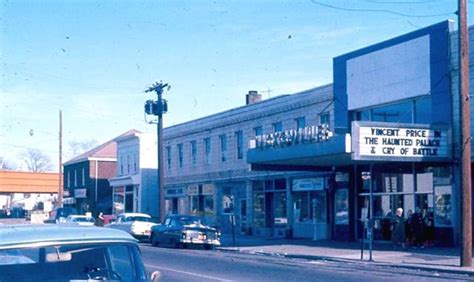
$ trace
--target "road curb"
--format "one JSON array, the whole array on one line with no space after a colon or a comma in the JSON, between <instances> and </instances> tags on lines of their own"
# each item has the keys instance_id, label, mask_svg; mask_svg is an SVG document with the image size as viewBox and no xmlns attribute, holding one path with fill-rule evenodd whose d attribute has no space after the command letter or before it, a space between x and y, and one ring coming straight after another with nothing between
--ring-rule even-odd
<instances>
[{"instance_id":1,"label":"road curb","mask_svg":"<svg viewBox=\"0 0 474 282\"><path fill-rule=\"evenodd\" d=\"M267 256L311 260L323 260L327 261L348 263L368 265L372 265L395 268L404 269L427 271L442 273L454 274L461 275L465 275L470 277L474 277L474 270L454 269L447 269L421 265L417 264L397 264L393 263L381 262L376 261L370 262L366 260L358 260L324 256L305 255L301 255L282 253L275 252L253 251L249 251L238 249L231 249L224 247L220 247L215 250L232 253L250 254Z\"/></svg>"}]
</instances>

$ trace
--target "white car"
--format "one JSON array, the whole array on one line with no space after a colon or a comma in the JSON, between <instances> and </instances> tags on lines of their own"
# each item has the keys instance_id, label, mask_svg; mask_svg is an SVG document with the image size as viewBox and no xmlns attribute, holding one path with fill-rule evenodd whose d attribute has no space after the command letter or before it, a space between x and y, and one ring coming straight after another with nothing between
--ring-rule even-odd
<instances>
[{"instance_id":1,"label":"white car","mask_svg":"<svg viewBox=\"0 0 474 282\"><path fill-rule=\"evenodd\" d=\"M84 215L70 215L66 218L65 222L66 224L70 224L84 226L94 226L95 222L95 219L92 217Z\"/></svg>"},{"instance_id":2,"label":"white car","mask_svg":"<svg viewBox=\"0 0 474 282\"><path fill-rule=\"evenodd\" d=\"M123 230L129 233L134 237L139 240L150 240L151 228L158 224L154 222L153 223L151 215L140 213L123 213L119 214L114 222L105 226L105 227Z\"/></svg>"}]
</instances>

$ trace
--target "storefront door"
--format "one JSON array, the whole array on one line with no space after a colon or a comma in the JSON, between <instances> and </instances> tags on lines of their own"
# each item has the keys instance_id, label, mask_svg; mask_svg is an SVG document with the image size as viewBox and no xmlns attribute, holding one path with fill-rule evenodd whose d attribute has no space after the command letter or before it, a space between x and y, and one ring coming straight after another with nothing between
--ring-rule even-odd
<instances>
[{"instance_id":1,"label":"storefront door","mask_svg":"<svg viewBox=\"0 0 474 282\"><path fill-rule=\"evenodd\" d=\"M293 212L294 219L293 228L293 237L298 238L311 238L315 240L322 240L329 239L329 227L327 215L327 198L326 191L306 191L294 193Z\"/></svg>"}]
</instances>

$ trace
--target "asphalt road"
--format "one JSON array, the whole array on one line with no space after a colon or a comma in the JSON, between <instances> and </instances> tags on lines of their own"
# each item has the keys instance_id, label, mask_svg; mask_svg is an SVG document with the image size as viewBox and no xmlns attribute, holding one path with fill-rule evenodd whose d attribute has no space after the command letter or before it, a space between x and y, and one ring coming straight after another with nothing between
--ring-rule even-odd
<instances>
[{"instance_id":1,"label":"asphalt road","mask_svg":"<svg viewBox=\"0 0 474 282\"><path fill-rule=\"evenodd\" d=\"M287 281L401 281L472 281L472 277L441 273L375 266L367 266L358 264L324 261L316 261L234 253L196 249L177 249L158 247L154 247L149 244L141 244L142 253L145 265L149 271L158 270L162 273L162 281Z\"/></svg>"}]
</instances>

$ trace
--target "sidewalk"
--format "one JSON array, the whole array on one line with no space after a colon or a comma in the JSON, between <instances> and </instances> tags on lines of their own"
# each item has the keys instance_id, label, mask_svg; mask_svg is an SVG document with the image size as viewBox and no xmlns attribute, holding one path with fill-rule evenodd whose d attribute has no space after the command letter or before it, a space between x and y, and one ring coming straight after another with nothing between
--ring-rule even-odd
<instances>
[{"instance_id":1,"label":"sidewalk","mask_svg":"<svg viewBox=\"0 0 474 282\"><path fill-rule=\"evenodd\" d=\"M373 263L368 261L369 257L368 244L366 244L364 252L364 260L361 260L360 242L317 241L313 241L309 239L286 239L262 238L251 236L236 235L234 247L232 243L232 236L229 234L222 234L222 246L218 250L231 252L235 252L294 258L299 258L313 260L321 260L352 263L357 263L367 265L371 264L382 266L424 270L428 271L445 272L474 276L474 268L465 268L459 267L459 249L455 248L445 248L433 247L422 249L414 249L408 248L407 251L398 250L394 250L391 244L375 244L372 254Z\"/></svg>"}]
</instances>

